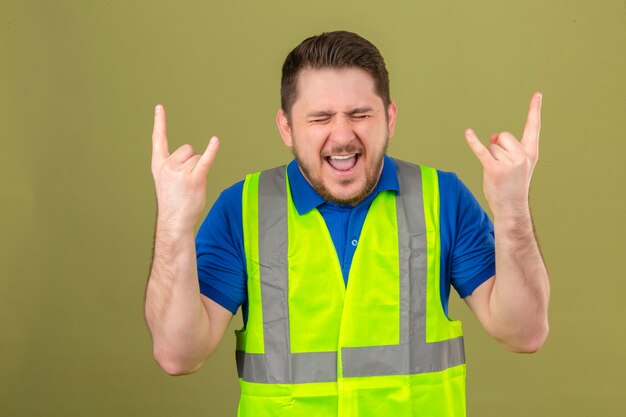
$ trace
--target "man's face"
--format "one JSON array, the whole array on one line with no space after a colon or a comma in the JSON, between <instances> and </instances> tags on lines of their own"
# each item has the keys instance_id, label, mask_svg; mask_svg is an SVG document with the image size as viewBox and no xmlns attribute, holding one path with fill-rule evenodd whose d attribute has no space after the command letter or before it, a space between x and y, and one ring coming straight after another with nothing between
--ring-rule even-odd
<instances>
[{"instance_id":1,"label":"man's face","mask_svg":"<svg viewBox=\"0 0 626 417\"><path fill-rule=\"evenodd\" d=\"M356 204L365 198L373 189L378 181L388 140L392 137L395 125L396 107L392 101L386 110L382 98L376 94L374 80L366 71L357 68L327 69L304 69L298 75L296 100L292 106L290 120L282 109L278 112L277 123L285 145L291 148L306 179L319 194L327 200L347 204Z\"/></svg>"}]
</instances>

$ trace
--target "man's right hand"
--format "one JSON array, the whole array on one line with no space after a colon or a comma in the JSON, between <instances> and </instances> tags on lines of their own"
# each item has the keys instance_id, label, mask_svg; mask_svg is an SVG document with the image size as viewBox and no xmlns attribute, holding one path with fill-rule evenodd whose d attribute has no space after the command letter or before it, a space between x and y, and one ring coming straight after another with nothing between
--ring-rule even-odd
<instances>
[{"instance_id":1,"label":"man's right hand","mask_svg":"<svg viewBox=\"0 0 626 417\"><path fill-rule=\"evenodd\" d=\"M152 137L152 157L151 168L155 184L158 210L158 222L161 227L166 227L171 230L192 230L204 208L206 203L206 178L219 147L219 141L217 137L212 137L203 155L196 154L191 146L186 144L178 148L171 155L169 152L166 131L166 117L165 110L162 105L157 105L155 109L154 127Z\"/></svg>"}]
</instances>

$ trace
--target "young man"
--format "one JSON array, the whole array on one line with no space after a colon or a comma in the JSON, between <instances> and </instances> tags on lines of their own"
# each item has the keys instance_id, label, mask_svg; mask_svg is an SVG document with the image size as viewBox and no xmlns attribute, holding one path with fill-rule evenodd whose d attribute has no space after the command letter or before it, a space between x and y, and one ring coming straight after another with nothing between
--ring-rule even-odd
<instances>
[{"instance_id":1,"label":"young man","mask_svg":"<svg viewBox=\"0 0 626 417\"><path fill-rule=\"evenodd\" d=\"M283 67L278 128L285 145L292 148L295 158L289 165L253 174L223 192L202 225L194 243L194 226L205 205L206 176L218 149L218 139L213 137L203 155L196 155L188 144L168 154L164 108L156 106L152 166L158 203L154 258L146 293L146 318L153 338L154 356L163 369L174 376L199 369L219 343L233 314L242 305L245 325L238 335L237 362L242 392L239 411L240 416L307 415L408 415L459 416L465 414L465 361L460 323L446 318L450 283L456 288L489 333L513 352L535 352L547 337L548 277L534 237L528 204L530 180L538 155L541 94L533 94L524 135L519 141L506 131L493 135L485 148L469 128L465 133L469 145L484 167L484 190L494 217L494 226L457 176L386 157L387 143L394 133L396 106L390 98L388 76L382 56L373 44L352 32L332 32L306 39L288 55Z\"/></svg>"}]
</instances>

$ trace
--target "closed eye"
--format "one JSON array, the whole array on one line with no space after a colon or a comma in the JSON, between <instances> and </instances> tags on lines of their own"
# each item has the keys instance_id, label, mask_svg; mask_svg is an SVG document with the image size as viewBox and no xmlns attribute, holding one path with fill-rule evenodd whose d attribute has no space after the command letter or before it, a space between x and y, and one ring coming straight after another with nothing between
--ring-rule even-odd
<instances>
[{"instance_id":1,"label":"closed eye","mask_svg":"<svg viewBox=\"0 0 626 417\"><path fill-rule=\"evenodd\" d=\"M310 119L309 121L313 123L322 123L326 122L331 119L328 117L324 117L322 118L318 118Z\"/></svg>"}]
</instances>

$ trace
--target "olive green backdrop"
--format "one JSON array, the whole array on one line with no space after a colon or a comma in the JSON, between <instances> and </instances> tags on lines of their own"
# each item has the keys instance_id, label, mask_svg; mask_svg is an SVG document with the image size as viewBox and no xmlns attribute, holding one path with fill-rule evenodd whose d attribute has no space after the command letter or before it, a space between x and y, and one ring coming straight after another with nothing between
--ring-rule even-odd
<instances>
[{"instance_id":1,"label":"olive green backdrop","mask_svg":"<svg viewBox=\"0 0 626 417\"><path fill-rule=\"evenodd\" d=\"M202 150L213 133L221 136L222 146L209 176L207 209L222 189L241 179L246 173L281 164L290 158L275 128L281 63L288 51L309 35L336 29L354 30L373 41L385 56L391 76L392 96L400 108L397 129L389 154L457 173L483 202L480 165L466 145L462 130L472 126L482 138L504 129L520 136L533 90L544 92L541 156L533 181L532 204L538 235L550 271L552 287L551 332L545 347L535 355L510 354L487 336L455 293L450 314L465 321L468 364L468 415L473 416L617 416L624 412L626 316L623 306L626 283L622 263L626 254L625 224L626 8L625 0L551 2L541 1L307 1L224 2L208 1L0 1L0 416L234 416L238 393L234 361L234 329L242 324L237 315L216 355L196 374L177 378L167 376L152 360L149 334L143 320L143 293L150 262L155 205L150 160L153 106L160 102L166 106L171 150L187 142Z\"/></svg>"}]
</instances>

